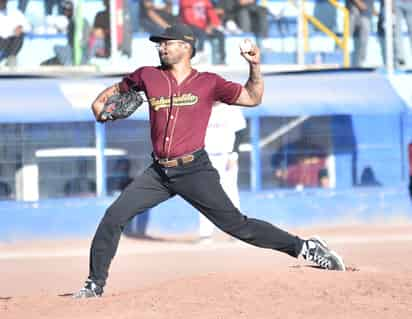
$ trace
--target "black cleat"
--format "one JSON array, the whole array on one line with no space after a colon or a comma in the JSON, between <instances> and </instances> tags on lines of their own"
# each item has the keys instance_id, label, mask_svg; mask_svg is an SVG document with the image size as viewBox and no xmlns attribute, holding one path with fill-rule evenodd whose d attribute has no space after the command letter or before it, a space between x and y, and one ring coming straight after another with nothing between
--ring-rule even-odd
<instances>
[{"instance_id":1,"label":"black cleat","mask_svg":"<svg viewBox=\"0 0 412 319\"><path fill-rule=\"evenodd\" d=\"M85 283L84 287L80 289L77 293L73 294L73 298L79 299L84 298L92 298L101 297L103 293L103 288L98 285L91 280L89 278Z\"/></svg>"},{"instance_id":2,"label":"black cleat","mask_svg":"<svg viewBox=\"0 0 412 319\"><path fill-rule=\"evenodd\" d=\"M302 255L304 259L315 263L319 266L324 269L341 271L345 271L345 265L342 258L335 252L329 249L326 243L321 239L316 237L312 237L305 241L304 244L305 246Z\"/></svg>"}]
</instances>

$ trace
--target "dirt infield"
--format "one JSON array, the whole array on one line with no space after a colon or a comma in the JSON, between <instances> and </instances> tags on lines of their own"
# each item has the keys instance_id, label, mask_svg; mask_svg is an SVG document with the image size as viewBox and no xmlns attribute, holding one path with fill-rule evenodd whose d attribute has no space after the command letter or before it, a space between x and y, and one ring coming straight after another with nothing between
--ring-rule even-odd
<instances>
[{"instance_id":1,"label":"dirt infield","mask_svg":"<svg viewBox=\"0 0 412 319\"><path fill-rule=\"evenodd\" d=\"M223 238L208 244L197 244L186 241L152 241L123 238L118 253L111 267L111 273L104 297L92 300L74 300L68 295L80 287L87 273L89 241L62 241L0 244L0 319L96 318L193 319L272 318L293 319L338 318L363 319L412 318L412 223L386 226L378 225L362 226L358 225L311 229L294 229L295 233L305 236L315 233L321 235L337 251L342 254L350 269L346 272L328 272L276 252L257 248Z\"/></svg>"}]
</instances>

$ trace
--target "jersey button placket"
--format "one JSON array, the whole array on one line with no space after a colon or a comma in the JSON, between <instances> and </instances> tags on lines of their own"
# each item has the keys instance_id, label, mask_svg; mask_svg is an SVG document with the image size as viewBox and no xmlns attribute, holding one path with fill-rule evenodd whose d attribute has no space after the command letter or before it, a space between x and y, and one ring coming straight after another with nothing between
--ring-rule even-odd
<instances>
[{"instance_id":1,"label":"jersey button placket","mask_svg":"<svg viewBox=\"0 0 412 319\"><path fill-rule=\"evenodd\" d=\"M170 139L170 133L166 138L166 143L169 143ZM172 110L172 114L170 116L170 120L173 121L174 117L173 112Z\"/></svg>"},{"instance_id":2,"label":"jersey button placket","mask_svg":"<svg viewBox=\"0 0 412 319\"><path fill-rule=\"evenodd\" d=\"M175 108L173 106L173 98L176 97L176 94L174 94L172 99L171 102L171 112L169 117L169 121L171 125L168 125L167 135L165 139L165 142L168 156L169 156L169 152L171 145L170 147L171 140L174 124L175 112Z\"/></svg>"},{"instance_id":3,"label":"jersey button placket","mask_svg":"<svg viewBox=\"0 0 412 319\"><path fill-rule=\"evenodd\" d=\"M170 99L170 106L169 111L170 109L170 115L168 115L168 122L166 129L166 134L165 141L164 145L167 156L166 154L167 159L169 156L169 151L168 153L170 140L171 132L171 125L169 125L173 116L173 100L174 94Z\"/></svg>"}]
</instances>

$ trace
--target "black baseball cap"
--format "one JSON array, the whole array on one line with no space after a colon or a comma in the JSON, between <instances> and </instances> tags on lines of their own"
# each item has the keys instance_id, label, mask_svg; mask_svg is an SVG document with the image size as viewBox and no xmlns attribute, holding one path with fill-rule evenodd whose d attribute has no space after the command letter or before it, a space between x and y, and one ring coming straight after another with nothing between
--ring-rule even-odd
<instances>
[{"instance_id":1,"label":"black baseball cap","mask_svg":"<svg viewBox=\"0 0 412 319\"><path fill-rule=\"evenodd\" d=\"M193 50L192 57L195 55L196 51L195 47L196 41L195 35L190 27L185 24L179 23L168 27L164 30L162 34L158 35L150 35L149 40L157 43L166 40L179 40L184 41L192 45Z\"/></svg>"}]
</instances>

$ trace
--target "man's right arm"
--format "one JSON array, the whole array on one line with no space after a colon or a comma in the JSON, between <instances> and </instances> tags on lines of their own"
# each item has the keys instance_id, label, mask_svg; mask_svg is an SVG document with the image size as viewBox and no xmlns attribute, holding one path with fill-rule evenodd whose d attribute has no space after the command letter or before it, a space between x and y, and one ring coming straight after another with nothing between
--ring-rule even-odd
<instances>
[{"instance_id":1,"label":"man's right arm","mask_svg":"<svg viewBox=\"0 0 412 319\"><path fill-rule=\"evenodd\" d=\"M120 89L119 84L115 84L115 85L109 87L100 93L92 104L92 110L96 120L99 120L99 116L102 111L105 104L108 98L113 95L120 93Z\"/></svg>"}]
</instances>

